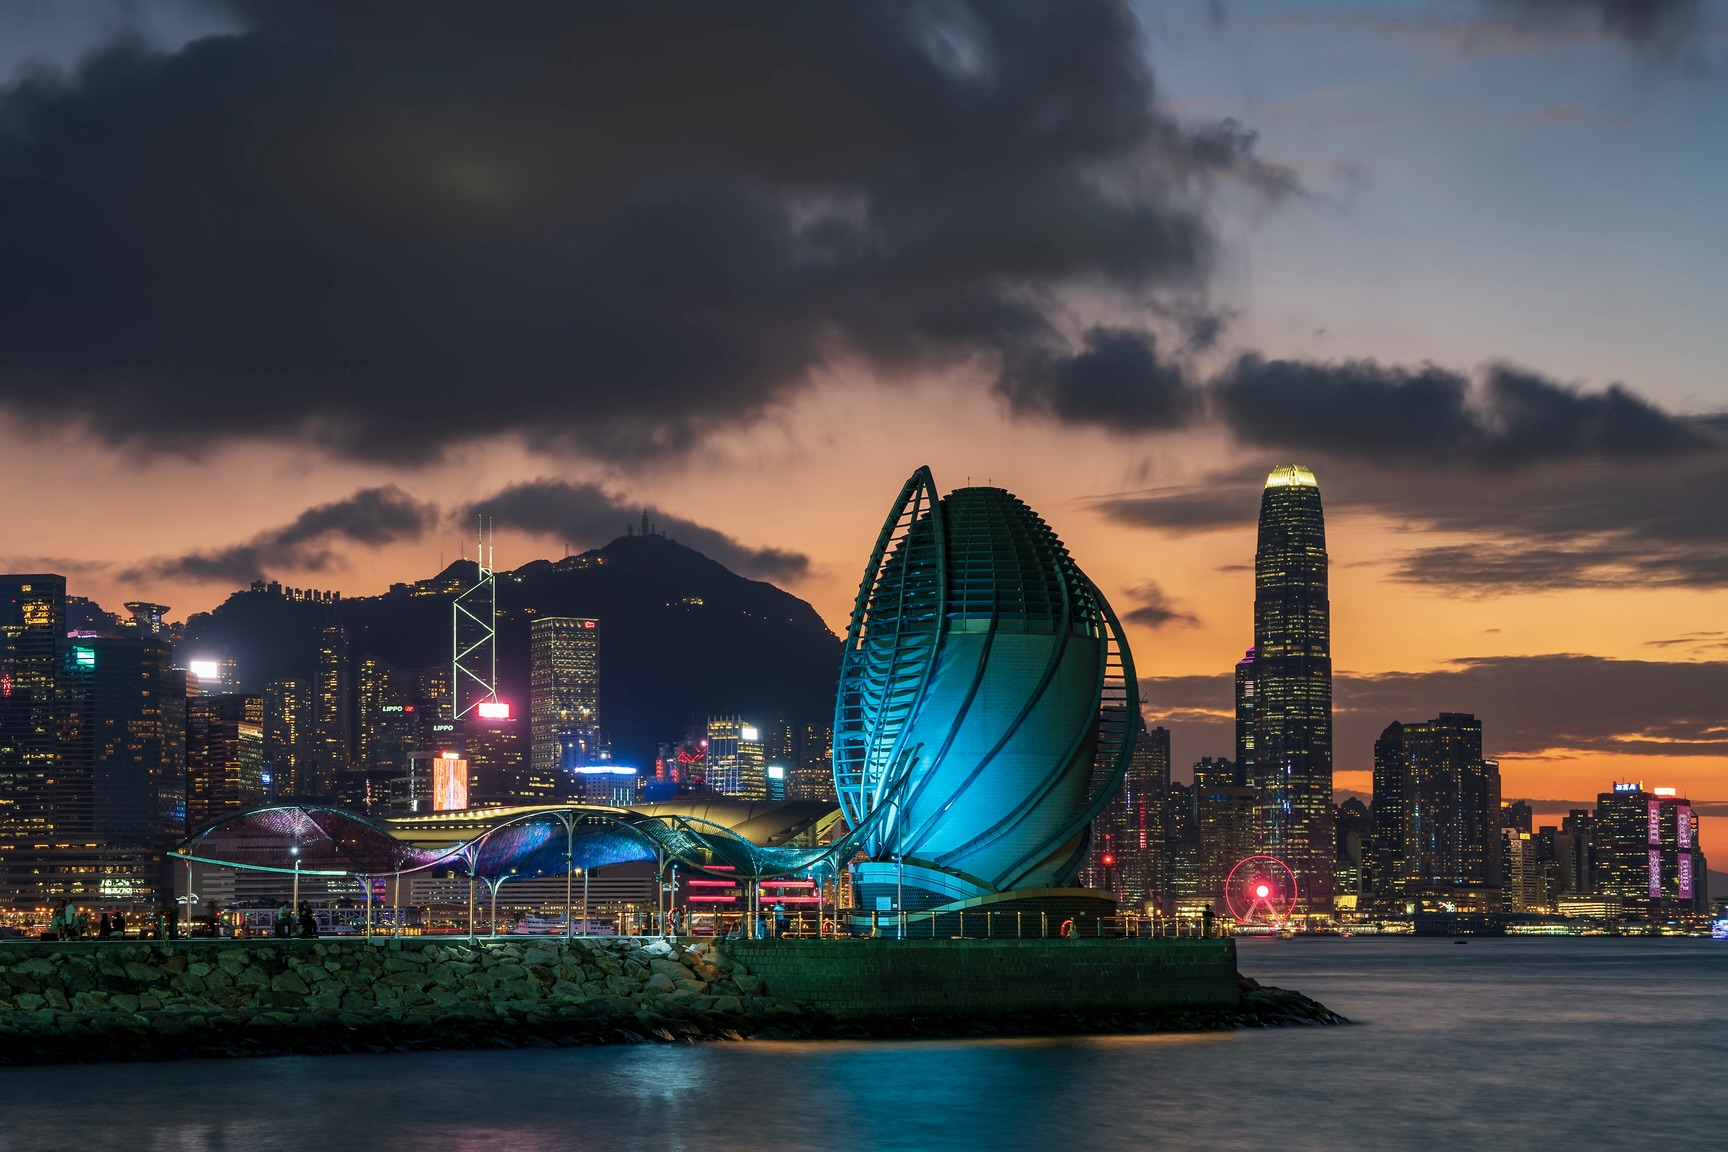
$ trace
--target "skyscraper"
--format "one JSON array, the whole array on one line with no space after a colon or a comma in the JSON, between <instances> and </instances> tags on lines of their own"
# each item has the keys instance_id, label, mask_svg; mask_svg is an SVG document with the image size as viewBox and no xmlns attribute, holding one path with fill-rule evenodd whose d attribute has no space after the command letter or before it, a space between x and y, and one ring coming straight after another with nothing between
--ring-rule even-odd
<instances>
[{"instance_id":1,"label":"skyscraper","mask_svg":"<svg viewBox=\"0 0 1728 1152\"><path fill-rule=\"evenodd\" d=\"M801 726L794 763L786 792L790 798L832 802L836 800L832 769L832 725L830 720L819 723L808 723Z\"/></svg>"},{"instance_id":2,"label":"skyscraper","mask_svg":"<svg viewBox=\"0 0 1728 1152\"><path fill-rule=\"evenodd\" d=\"M1094 826L1094 845L1100 843L1102 831L1117 862L1113 884L1125 908L1140 909L1148 900L1161 906L1167 903L1170 867L1167 841L1169 826L1167 811L1170 782L1170 732L1162 726L1139 731L1120 791L1112 799Z\"/></svg>"},{"instance_id":3,"label":"skyscraper","mask_svg":"<svg viewBox=\"0 0 1728 1152\"><path fill-rule=\"evenodd\" d=\"M299 680L284 679L268 682L264 693L264 757L271 793L276 796L289 797L310 794L308 771L309 766L310 702L306 683Z\"/></svg>"},{"instance_id":4,"label":"skyscraper","mask_svg":"<svg viewBox=\"0 0 1728 1152\"><path fill-rule=\"evenodd\" d=\"M223 694L192 698L187 704L187 828L191 832L214 820L262 802L265 798L263 779L263 698L255 695Z\"/></svg>"},{"instance_id":5,"label":"skyscraper","mask_svg":"<svg viewBox=\"0 0 1728 1152\"><path fill-rule=\"evenodd\" d=\"M1469 713L1443 713L1429 722L1389 725L1375 746L1373 813L1378 854L1375 882L1377 896L1394 901L1437 900L1452 907L1485 910L1498 900L1501 877L1500 803L1497 764L1482 756L1482 724Z\"/></svg>"},{"instance_id":6,"label":"skyscraper","mask_svg":"<svg viewBox=\"0 0 1728 1152\"><path fill-rule=\"evenodd\" d=\"M1215 911L1223 912L1226 907L1226 881L1237 863L1255 852L1259 795L1255 789L1240 786L1240 768L1228 760L1207 757L1194 764L1191 795L1194 824L1199 840L1198 877L1198 898L1214 903Z\"/></svg>"},{"instance_id":7,"label":"skyscraper","mask_svg":"<svg viewBox=\"0 0 1728 1152\"><path fill-rule=\"evenodd\" d=\"M0 575L0 905L35 910L63 898L147 903L161 874L161 845L177 831L182 817L185 675L172 667L170 646L157 630L141 629L122 637L86 634L68 638L65 578L52 574Z\"/></svg>"},{"instance_id":8,"label":"skyscraper","mask_svg":"<svg viewBox=\"0 0 1728 1152\"><path fill-rule=\"evenodd\" d=\"M172 650L165 639L149 634L138 638L96 637L73 642L73 664L83 682L92 771L91 829L97 839L110 844L140 845L163 842L180 832L180 806L183 802L183 714L175 706L184 695L184 675L173 668Z\"/></svg>"},{"instance_id":9,"label":"skyscraper","mask_svg":"<svg viewBox=\"0 0 1728 1152\"><path fill-rule=\"evenodd\" d=\"M0 577L0 835L31 837L54 832L57 806L54 790L63 781L60 730L62 663L67 656L64 576L48 574L25 574Z\"/></svg>"},{"instance_id":10,"label":"skyscraper","mask_svg":"<svg viewBox=\"0 0 1728 1152\"><path fill-rule=\"evenodd\" d=\"M544 617L532 621L530 636L530 694L531 766L536 777L544 779L598 762L599 724L598 691L598 621L590 618Z\"/></svg>"},{"instance_id":11,"label":"skyscraper","mask_svg":"<svg viewBox=\"0 0 1728 1152\"><path fill-rule=\"evenodd\" d=\"M1335 842L1332 825L1333 780L1328 565L1321 494L1312 471L1297 464L1273 469L1263 491L1258 528L1253 660L1248 671L1238 666L1238 684L1250 682L1252 750L1244 749L1247 783L1260 792L1257 831L1261 848L1285 860L1297 877L1299 914L1330 915L1333 905Z\"/></svg>"},{"instance_id":12,"label":"skyscraper","mask_svg":"<svg viewBox=\"0 0 1728 1152\"><path fill-rule=\"evenodd\" d=\"M331 623L321 630L313 695L314 746L315 766L310 783L313 794L330 795L339 777L349 770L352 759L353 701L347 630L341 624Z\"/></svg>"},{"instance_id":13,"label":"skyscraper","mask_svg":"<svg viewBox=\"0 0 1728 1152\"><path fill-rule=\"evenodd\" d=\"M1235 714L1236 763L1241 771L1246 773L1254 758L1254 704L1255 682L1255 650L1250 647L1235 668Z\"/></svg>"}]
</instances>

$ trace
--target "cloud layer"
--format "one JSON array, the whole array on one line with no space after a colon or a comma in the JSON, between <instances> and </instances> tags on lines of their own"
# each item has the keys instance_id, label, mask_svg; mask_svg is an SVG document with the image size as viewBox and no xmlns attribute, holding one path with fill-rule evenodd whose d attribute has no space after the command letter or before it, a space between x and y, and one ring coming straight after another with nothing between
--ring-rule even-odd
<instances>
[{"instance_id":1,"label":"cloud layer","mask_svg":"<svg viewBox=\"0 0 1728 1152\"><path fill-rule=\"evenodd\" d=\"M1531 22L1563 24L1572 20L1594 23L1604 33L1642 46L1682 38L1698 29L1703 9L1702 0L1489 0L1494 6Z\"/></svg>"},{"instance_id":2,"label":"cloud layer","mask_svg":"<svg viewBox=\"0 0 1728 1152\"><path fill-rule=\"evenodd\" d=\"M1721 415L1681 415L1659 408L1619 384L1593 392L1508 365L1490 365L1475 377L1432 365L1409 368L1366 361L1271 361L1245 354L1206 386L1210 418L1240 444L1265 451L1261 463L1221 471L1196 484L1112 495L1096 502L1097 511L1116 522L1178 535L1253 524L1266 467L1295 458L1317 469L1329 511L1374 514L1407 526L1464 538L1413 549L1393 563L1391 574L1399 580L1486 592L1617 586L1728 587L1728 505L1717 497L1728 483L1728 423Z\"/></svg>"},{"instance_id":3,"label":"cloud layer","mask_svg":"<svg viewBox=\"0 0 1728 1152\"><path fill-rule=\"evenodd\" d=\"M544 478L510 486L464 511L462 518L470 521L475 513L489 517L496 527L512 528L578 546L599 545L616 537L645 510L593 484ZM804 553L773 548L752 548L719 531L650 507L646 510L656 530L743 575L774 581L794 581L807 573L811 561Z\"/></svg>"},{"instance_id":4,"label":"cloud layer","mask_svg":"<svg viewBox=\"0 0 1728 1152\"><path fill-rule=\"evenodd\" d=\"M343 546L378 547L399 541L418 539L438 521L436 506L418 501L394 485L359 490L345 499L306 509L290 523L258 534L247 542L220 549L149 561L121 573L121 580L152 579L242 585L280 571L324 572L340 565Z\"/></svg>"},{"instance_id":5,"label":"cloud layer","mask_svg":"<svg viewBox=\"0 0 1728 1152\"><path fill-rule=\"evenodd\" d=\"M487 516L494 528L515 529L578 549L602 546L621 535L645 510L661 532L741 574L768 580L793 581L808 573L809 558L800 552L746 546L718 530L638 504L590 483L544 478L508 487L450 515L393 485L359 490L344 499L309 508L284 525L261 532L249 540L223 548L143 561L119 573L120 580L184 581L202 584L243 585L258 579L295 573L321 573L344 568L351 551L417 540L441 525L473 526L475 515Z\"/></svg>"},{"instance_id":6,"label":"cloud layer","mask_svg":"<svg viewBox=\"0 0 1728 1152\"><path fill-rule=\"evenodd\" d=\"M42 421L82 424L112 443L188 452L216 438L294 437L364 460L425 461L454 443L502 434L624 461L684 449L715 430L750 422L800 388L814 367L859 357L884 373L974 363L997 373L1015 406L1084 420L1103 403L1117 420L1155 427L1184 415L1142 332L1075 334L1061 299L1074 286L1132 301L1204 284L1213 243L1203 194L1212 177L1234 177L1272 197L1295 187L1290 173L1256 159L1254 133L1231 121L1189 131L1157 108L1138 23L1124 0L755 4L748 12L687 0L600 7L543 1L500 8L455 0L354 4L338 0L235 0L241 34L204 37L171 54L120 43L68 76L36 72L0 96L0 406ZM1125 375L1141 392L1121 399L1104 383Z\"/></svg>"},{"instance_id":7,"label":"cloud layer","mask_svg":"<svg viewBox=\"0 0 1728 1152\"><path fill-rule=\"evenodd\" d=\"M1339 771L1371 768L1372 742L1388 722L1428 720L1441 711L1474 712L1483 722L1486 754L1514 756L1553 752L1626 754L1653 757L1728 756L1728 728L1720 702L1728 697L1728 661L1674 663L1610 659L1572 654L1456 659L1437 671L1419 673L1337 674L1334 679L1335 762ZM1233 678L1227 675L1141 678L1147 719L1185 730L1189 748L1226 756L1233 745Z\"/></svg>"}]
</instances>

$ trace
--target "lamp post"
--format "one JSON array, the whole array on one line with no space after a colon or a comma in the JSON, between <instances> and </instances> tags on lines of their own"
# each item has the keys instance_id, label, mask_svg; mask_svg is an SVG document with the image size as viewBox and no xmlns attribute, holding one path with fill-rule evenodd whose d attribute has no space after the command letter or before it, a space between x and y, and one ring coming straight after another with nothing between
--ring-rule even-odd
<instances>
[{"instance_id":1,"label":"lamp post","mask_svg":"<svg viewBox=\"0 0 1728 1152\"><path fill-rule=\"evenodd\" d=\"M573 820L567 812L564 817L567 831L566 870L565 914L567 941L573 937L572 904L573 858Z\"/></svg>"},{"instance_id":2,"label":"lamp post","mask_svg":"<svg viewBox=\"0 0 1728 1152\"><path fill-rule=\"evenodd\" d=\"M297 914L299 905L299 886L301 862L298 845L290 847L290 851L294 864L292 895L290 904L291 910Z\"/></svg>"}]
</instances>

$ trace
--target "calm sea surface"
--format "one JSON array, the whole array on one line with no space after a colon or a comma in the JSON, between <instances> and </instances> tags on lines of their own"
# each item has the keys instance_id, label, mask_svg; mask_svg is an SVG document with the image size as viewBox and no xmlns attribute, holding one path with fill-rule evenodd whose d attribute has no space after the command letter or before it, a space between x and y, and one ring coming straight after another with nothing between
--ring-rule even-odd
<instances>
[{"instance_id":1,"label":"calm sea surface","mask_svg":"<svg viewBox=\"0 0 1728 1152\"><path fill-rule=\"evenodd\" d=\"M757 1043L274 1059L0 1070L0 1149L11 1150L462 1150L609 1150L1057 1148L1602 1148L1728 1148L1720 1106L1728 1075L1728 944L1697 940L1566 939L1484 940L1243 940L1241 968L1264 982L1301 989L1360 1023L1351 1027L1127 1038L889 1043Z\"/></svg>"}]
</instances>

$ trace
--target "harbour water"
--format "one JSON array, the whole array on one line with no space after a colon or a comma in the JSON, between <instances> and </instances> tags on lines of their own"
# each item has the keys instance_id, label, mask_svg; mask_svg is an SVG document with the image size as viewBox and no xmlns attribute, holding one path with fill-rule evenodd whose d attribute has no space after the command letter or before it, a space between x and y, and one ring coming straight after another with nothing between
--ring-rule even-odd
<instances>
[{"instance_id":1,"label":"harbour water","mask_svg":"<svg viewBox=\"0 0 1728 1152\"><path fill-rule=\"evenodd\" d=\"M180 1152L226 1149L413 1150L657 1150L1176 1148L1256 1149L1723 1148L1720 1085L1728 1075L1728 945L1702 939L1351 939L1241 940L1241 970L1265 983L1300 989L1359 1023L1353 1026L1134 1037L853 1043L747 1043L285 1058L0 1070L0 1150Z\"/></svg>"}]
</instances>

